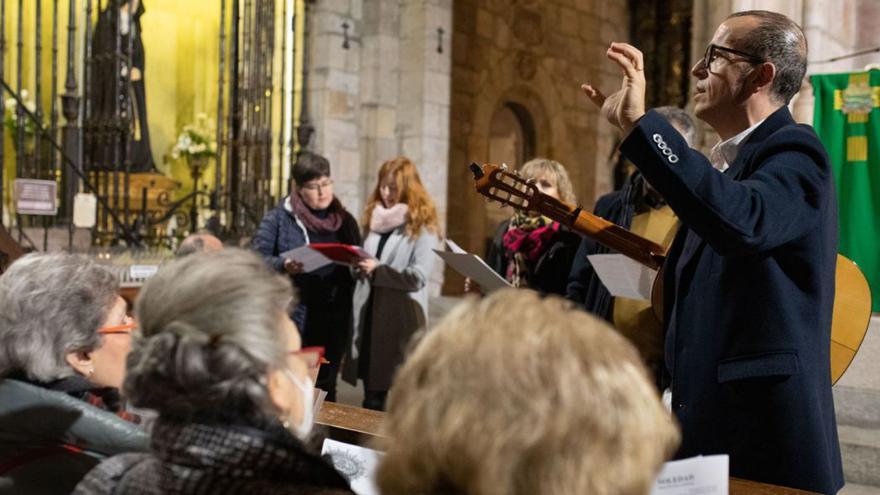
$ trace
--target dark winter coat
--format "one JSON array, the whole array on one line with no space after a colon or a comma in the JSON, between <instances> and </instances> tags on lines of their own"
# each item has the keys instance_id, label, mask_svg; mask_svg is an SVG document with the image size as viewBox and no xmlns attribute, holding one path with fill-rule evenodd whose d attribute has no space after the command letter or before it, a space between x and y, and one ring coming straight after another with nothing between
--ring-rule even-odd
<instances>
[{"instance_id":1,"label":"dark winter coat","mask_svg":"<svg viewBox=\"0 0 880 495\"><path fill-rule=\"evenodd\" d=\"M667 255L663 285L666 369L671 382L673 410L682 428L682 442L678 457L729 453L731 476L824 493L836 493L844 484L830 380L830 338L837 250L837 210L830 163L822 144L809 126L797 125L784 105L771 115L746 138L728 171L719 174L702 154L690 148L680 134L660 115L652 111L641 118L620 147L670 205L683 223Z\"/></svg>"}]
</instances>

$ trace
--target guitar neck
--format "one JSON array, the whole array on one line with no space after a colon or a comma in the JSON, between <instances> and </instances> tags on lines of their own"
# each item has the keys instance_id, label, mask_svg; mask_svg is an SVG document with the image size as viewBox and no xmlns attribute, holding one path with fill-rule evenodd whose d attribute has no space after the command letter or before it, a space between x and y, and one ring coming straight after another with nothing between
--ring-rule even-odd
<instances>
[{"instance_id":1,"label":"guitar neck","mask_svg":"<svg viewBox=\"0 0 880 495\"><path fill-rule=\"evenodd\" d=\"M582 234L592 238L601 244L653 269L659 269L663 262L665 249L650 240L641 237L613 223L539 191L534 184L493 164L485 164L481 167L473 162L469 168L473 172L477 191L487 197L518 209L540 213Z\"/></svg>"},{"instance_id":2,"label":"guitar neck","mask_svg":"<svg viewBox=\"0 0 880 495\"><path fill-rule=\"evenodd\" d=\"M660 246L617 225L583 210L575 210L578 214L564 223L574 230L595 240L601 244L653 269L659 269L663 262L665 250Z\"/></svg>"}]
</instances>

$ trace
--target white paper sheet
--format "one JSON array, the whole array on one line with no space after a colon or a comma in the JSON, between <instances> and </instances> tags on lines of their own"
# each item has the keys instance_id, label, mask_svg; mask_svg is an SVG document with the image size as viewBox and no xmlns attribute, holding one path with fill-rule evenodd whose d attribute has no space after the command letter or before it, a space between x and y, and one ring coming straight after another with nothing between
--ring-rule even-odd
<instances>
[{"instance_id":1,"label":"white paper sheet","mask_svg":"<svg viewBox=\"0 0 880 495\"><path fill-rule=\"evenodd\" d=\"M375 483L375 471L382 454L374 450L329 439L325 439L322 449L322 456L329 455L335 468L349 481L352 491L359 495L379 495L379 491Z\"/></svg>"},{"instance_id":2,"label":"white paper sheet","mask_svg":"<svg viewBox=\"0 0 880 495\"><path fill-rule=\"evenodd\" d=\"M446 239L446 241L445 241L451 252L459 254L467 254L467 252L456 243L450 239Z\"/></svg>"},{"instance_id":3,"label":"white paper sheet","mask_svg":"<svg viewBox=\"0 0 880 495\"><path fill-rule=\"evenodd\" d=\"M643 300L650 300L653 283L657 272L635 261L620 254L597 254L587 256L597 275L612 296Z\"/></svg>"},{"instance_id":4,"label":"white paper sheet","mask_svg":"<svg viewBox=\"0 0 880 495\"><path fill-rule=\"evenodd\" d=\"M650 495L728 495L729 489L729 455L714 455L712 456L701 456L665 463L655 481Z\"/></svg>"},{"instance_id":5,"label":"white paper sheet","mask_svg":"<svg viewBox=\"0 0 880 495\"><path fill-rule=\"evenodd\" d=\"M451 251L434 250L446 263L460 274L471 279L478 284L483 292L487 294L501 288L510 287L510 284L487 265L480 257L465 251L452 241L447 240L447 244Z\"/></svg>"},{"instance_id":6,"label":"white paper sheet","mask_svg":"<svg viewBox=\"0 0 880 495\"><path fill-rule=\"evenodd\" d=\"M333 263L333 261L319 252L306 245L281 253L281 257L301 263L303 266L303 272L308 273L327 265Z\"/></svg>"}]
</instances>

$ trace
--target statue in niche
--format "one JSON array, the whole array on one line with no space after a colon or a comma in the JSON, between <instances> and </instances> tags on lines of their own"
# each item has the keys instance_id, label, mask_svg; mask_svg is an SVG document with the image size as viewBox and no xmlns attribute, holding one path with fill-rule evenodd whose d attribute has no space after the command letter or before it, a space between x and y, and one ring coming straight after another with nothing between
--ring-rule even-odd
<instances>
[{"instance_id":1,"label":"statue in niche","mask_svg":"<svg viewBox=\"0 0 880 495\"><path fill-rule=\"evenodd\" d=\"M96 168L123 171L125 158L122 131L128 126L131 172L148 172L156 171L150 145L144 82L145 54L141 36L140 19L145 10L142 0L110 0L104 10L100 12L92 40L90 108L88 130L92 134L89 148L91 152L91 167ZM131 59L126 55L131 42ZM126 78L130 79L130 86L126 85Z\"/></svg>"}]
</instances>

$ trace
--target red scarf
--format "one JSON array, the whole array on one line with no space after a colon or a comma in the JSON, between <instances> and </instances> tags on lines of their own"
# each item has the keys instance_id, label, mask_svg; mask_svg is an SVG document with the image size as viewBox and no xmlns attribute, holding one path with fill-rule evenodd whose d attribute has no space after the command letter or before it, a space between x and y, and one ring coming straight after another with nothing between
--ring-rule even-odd
<instances>
[{"instance_id":1,"label":"red scarf","mask_svg":"<svg viewBox=\"0 0 880 495\"><path fill-rule=\"evenodd\" d=\"M313 212L302 200L299 194L295 192L289 195L292 210L298 219L299 218L308 231L320 234L329 234L338 231L342 224L344 209L339 200L335 196L327 209L327 215L323 218L316 216Z\"/></svg>"},{"instance_id":2,"label":"red scarf","mask_svg":"<svg viewBox=\"0 0 880 495\"><path fill-rule=\"evenodd\" d=\"M516 214L511 221L508 230L503 237L504 252L509 261L505 275L507 280L516 287L527 286L535 265L558 231L560 226L558 222L553 222L543 217L527 217L526 215Z\"/></svg>"}]
</instances>

